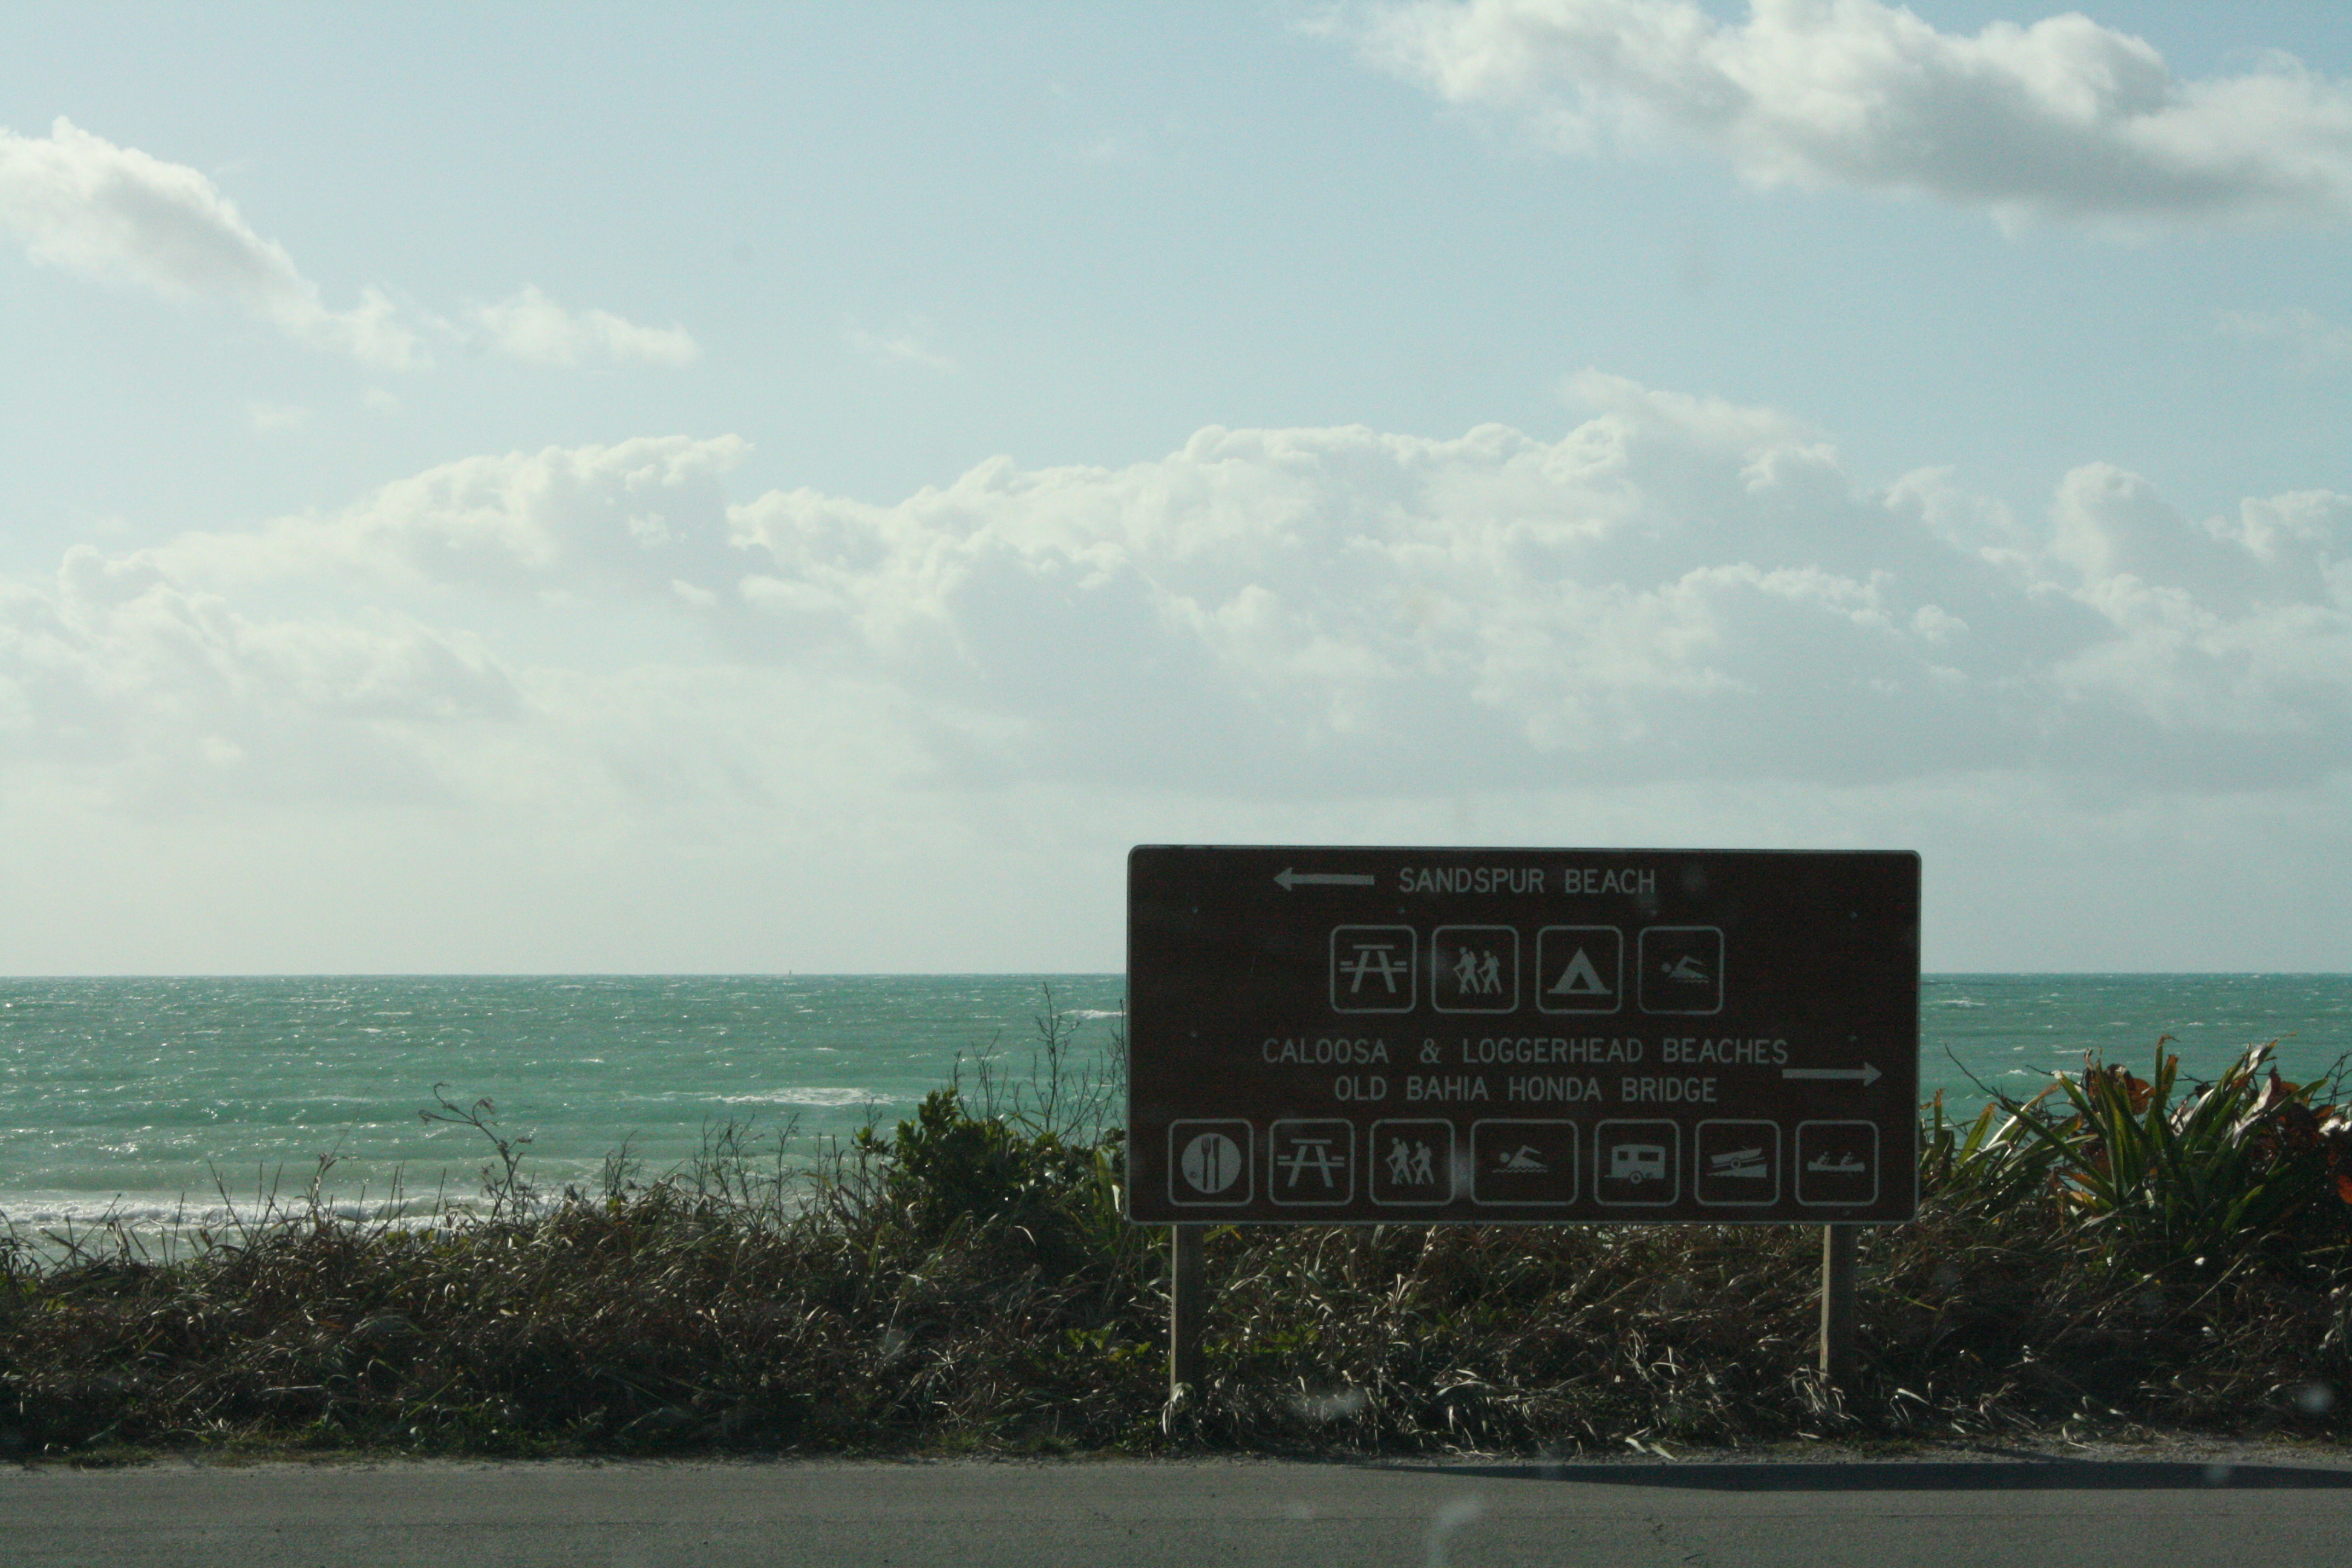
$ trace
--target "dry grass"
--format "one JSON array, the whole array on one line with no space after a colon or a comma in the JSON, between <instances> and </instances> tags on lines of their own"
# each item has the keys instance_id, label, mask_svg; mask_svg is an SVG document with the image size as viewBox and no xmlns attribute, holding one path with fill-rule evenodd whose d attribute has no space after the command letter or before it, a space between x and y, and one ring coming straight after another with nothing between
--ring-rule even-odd
<instances>
[{"instance_id":1,"label":"dry grass","mask_svg":"<svg viewBox=\"0 0 2352 1568\"><path fill-rule=\"evenodd\" d=\"M1863 1234L1861 1375L1839 1392L1811 1374L1819 1232L1781 1226L1274 1228L1212 1231L1206 1381L1176 1405L1165 1400L1165 1237L1118 1218L1119 1142L1095 1128L1101 1095L944 1090L890 1137L866 1136L813 1168L719 1129L702 1161L648 1183L615 1165L603 1192L539 1199L514 1162L492 1166L488 1212L422 1227L350 1222L298 1203L176 1257L152 1258L121 1232L47 1261L22 1247L0 1251L0 1443L18 1453L93 1454L203 1446L499 1454L761 1451L1152 1451L1197 1446L1283 1451L1545 1451L1793 1438L2185 1429L2342 1436L2352 1375L2340 1115L2249 1057L2242 1074L2203 1087L2093 1070L2055 1094L1957 1128L1931 1120L1919 1220ZM2188 1184L2179 1203L2150 1184Z\"/></svg>"}]
</instances>

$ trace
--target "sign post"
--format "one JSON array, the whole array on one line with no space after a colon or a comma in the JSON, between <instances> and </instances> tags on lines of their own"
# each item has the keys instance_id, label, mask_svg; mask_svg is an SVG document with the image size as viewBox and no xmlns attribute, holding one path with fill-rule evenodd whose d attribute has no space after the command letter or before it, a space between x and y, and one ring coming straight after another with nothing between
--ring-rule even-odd
<instances>
[{"instance_id":1,"label":"sign post","mask_svg":"<svg viewBox=\"0 0 2352 1568\"><path fill-rule=\"evenodd\" d=\"M1171 1304L1170 1396L1171 1404L1199 1384L1202 1320L1205 1303L1205 1282L1203 1271L1203 1241L1206 1226L1195 1224L1178 1224L1171 1227Z\"/></svg>"},{"instance_id":2,"label":"sign post","mask_svg":"<svg viewBox=\"0 0 2352 1568\"><path fill-rule=\"evenodd\" d=\"M1855 1226L1833 1223L1823 1226L1822 1279L1820 1326L1820 1370L1825 1381L1835 1387L1849 1384L1853 1368L1855 1331L1855 1282L1858 1238Z\"/></svg>"},{"instance_id":3,"label":"sign post","mask_svg":"<svg viewBox=\"0 0 2352 1568\"><path fill-rule=\"evenodd\" d=\"M1824 1226L1824 1358L1836 1329L1850 1347L1852 1226L1910 1219L1916 1203L1919 858L1912 853L1139 846L1129 854L1129 1217L1181 1227L1258 1223L1771 1222ZM1843 1231L1847 1287L1834 1285Z\"/></svg>"}]
</instances>

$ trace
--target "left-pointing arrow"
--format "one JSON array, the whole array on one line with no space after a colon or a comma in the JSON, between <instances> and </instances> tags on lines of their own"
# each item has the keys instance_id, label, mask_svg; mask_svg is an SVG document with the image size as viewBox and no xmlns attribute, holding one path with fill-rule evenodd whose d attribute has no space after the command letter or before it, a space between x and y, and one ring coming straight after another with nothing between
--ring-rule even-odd
<instances>
[{"instance_id":1,"label":"left-pointing arrow","mask_svg":"<svg viewBox=\"0 0 2352 1568\"><path fill-rule=\"evenodd\" d=\"M1883 1074L1871 1064L1865 1063L1860 1068L1848 1069L1788 1068L1782 1068L1782 1077L1789 1079L1841 1080L1858 1081L1866 1086L1875 1082Z\"/></svg>"},{"instance_id":2,"label":"left-pointing arrow","mask_svg":"<svg viewBox=\"0 0 2352 1568\"><path fill-rule=\"evenodd\" d=\"M1286 868L1274 879L1286 892L1303 885L1359 886L1368 887L1373 885L1375 879L1370 874L1317 873L1299 873Z\"/></svg>"}]
</instances>

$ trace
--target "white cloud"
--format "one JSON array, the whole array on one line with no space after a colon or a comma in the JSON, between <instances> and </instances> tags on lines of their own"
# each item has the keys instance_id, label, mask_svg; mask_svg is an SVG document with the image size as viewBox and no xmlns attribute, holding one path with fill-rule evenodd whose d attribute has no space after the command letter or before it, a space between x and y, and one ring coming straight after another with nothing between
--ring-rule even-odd
<instances>
[{"instance_id":1,"label":"white cloud","mask_svg":"<svg viewBox=\"0 0 2352 1568\"><path fill-rule=\"evenodd\" d=\"M127 282L169 298L225 303L247 310L310 346L349 353L365 364L402 369L423 362L417 335L396 320L394 303L377 289L364 290L358 307L339 312L324 306L318 287L301 275L284 247L257 235L203 173L89 134L59 117L46 138L23 137L0 127L0 226L16 234L34 260L92 277Z\"/></svg>"},{"instance_id":2,"label":"white cloud","mask_svg":"<svg viewBox=\"0 0 2352 1568\"><path fill-rule=\"evenodd\" d=\"M34 838L95 834L94 847L12 854L21 873L86 867L93 911L127 900L142 874L133 856L169 856L200 909L216 876L247 889L257 931L285 899L318 928L268 962L305 966L998 964L1116 962L1088 942L1114 921L1117 853L1128 841L1268 840L1916 843L1980 935L1944 963L2275 963L2259 944L2200 948L2190 922L2146 952L2083 934L2100 900L2232 867L2232 899L2284 879L2309 920L2326 921L2341 894L2298 883L2263 834L2332 844L2352 784L2352 498L2325 489L2242 502L2221 516L2184 516L2147 479L2089 464L2020 513L1927 468L1874 486L1851 474L1822 433L1783 413L1587 374L1570 382L1588 415L1555 440L1487 426L1446 440L1356 428L1200 431L1181 451L1125 468L1022 468L1005 458L887 505L806 489L730 500L725 481L744 450L734 437L649 439L469 458L423 472L333 510L142 550L75 549L53 580L0 582L0 801ZM262 874L202 847L300 842L323 870ZM1021 882L1020 931L970 917L996 882ZM454 900L467 908L445 942L418 942L416 908ZM341 912L353 878L387 890L381 920ZM1974 920L2005 897L2065 912L2024 921ZM160 924L139 951L196 952Z\"/></svg>"},{"instance_id":3,"label":"white cloud","mask_svg":"<svg viewBox=\"0 0 2352 1568\"><path fill-rule=\"evenodd\" d=\"M513 721L522 709L513 680L468 633L436 631L389 612L278 619L242 614L221 595L191 588L142 552L111 556L77 545L49 584L0 584L0 758L10 765L60 764L79 769L88 789L102 798L179 807L224 795L244 798L323 795L341 800L372 799L433 789L412 734L419 728Z\"/></svg>"},{"instance_id":4,"label":"white cloud","mask_svg":"<svg viewBox=\"0 0 2352 1568\"><path fill-rule=\"evenodd\" d=\"M309 407L262 400L248 400L244 406L248 422L257 433L271 434L300 428L311 422L315 416Z\"/></svg>"},{"instance_id":5,"label":"white cloud","mask_svg":"<svg viewBox=\"0 0 2352 1568\"><path fill-rule=\"evenodd\" d=\"M460 459L385 486L359 503L330 515L294 517L246 531L185 535L148 553L174 574L233 586L309 575L404 587L421 584L572 594L587 600L674 591L674 582L706 588L730 586L742 571L742 556L730 545L721 478L748 449L739 438L663 437Z\"/></svg>"},{"instance_id":6,"label":"white cloud","mask_svg":"<svg viewBox=\"0 0 2352 1568\"><path fill-rule=\"evenodd\" d=\"M1999 21L1970 36L1942 33L1910 11L1869 0L1757 0L1743 23L1720 23L1690 0L1413 0L1374 9L1353 35L1366 58L1458 104L1524 122L1554 146L1581 152L1612 142L1694 144L1725 159L1750 182L1912 193L1993 214L2002 220L2087 219L2128 226L2238 219L2342 220L2352 214L2352 89L2275 54L2242 75L2184 81L2147 42L2070 13L2023 26Z\"/></svg>"},{"instance_id":7,"label":"white cloud","mask_svg":"<svg viewBox=\"0 0 2352 1568\"><path fill-rule=\"evenodd\" d=\"M2352 361L2352 328L2326 317L2305 307L2281 311L2262 312L2225 311L2219 318L2222 330L2237 337L2286 343L2306 364L2331 365Z\"/></svg>"},{"instance_id":8,"label":"white cloud","mask_svg":"<svg viewBox=\"0 0 2352 1568\"><path fill-rule=\"evenodd\" d=\"M675 437L463 460L396 483L343 511L239 534L189 536L148 558L223 589L319 573L410 592L461 590L686 619L720 662L796 668L894 691L940 778L1164 779L1207 791L1274 795L1433 789L1467 767L1491 784L1748 776L1851 782L2008 767L2115 780L2159 759L2183 788L2321 776L2352 760L2352 500L2321 490L2245 501L2235 517L2185 520L2142 478L2100 464L2069 474L2039 527L1926 469L1878 489L1856 480L1821 437L1784 415L1587 374L1570 384L1592 416L1552 443L1492 426L1451 441L1340 429L1201 432L1180 453L1122 469L1023 469L1002 458L890 506L795 490L730 506L722 483L742 444Z\"/></svg>"},{"instance_id":9,"label":"white cloud","mask_svg":"<svg viewBox=\"0 0 2352 1568\"><path fill-rule=\"evenodd\" d=\"M381 289L363 289L358 307L331 310L283 247L255 233L228 198L202 172L108 142L59 118L47 138L22 137L0 127L0 229L15 234L35 261L96 279L129 283L173 300L204 300L244 310L305 345L344 353L373 368L414 370L429 363L422 334L451 335L451 325L427 314L404 314ZM685 365L698 358L699 347L684 328L646 328L602 309L572 310L529 285L512 296L467 312L471 327L496 352L530 363L562 368L595 360Z\"/></svg>"},{"instance_id":10,"label":"white cloud","mask_svg":"<svg viewBox=\"0 0 2352 1568\"><path fill-rule=\"evenodd\" d=\"M470 319L496 351L528 363L562 367L593 360L636 361L675 365L692 363L699 355L698 344L683 328L649 329L602 310L571 310L530 285L510 298L470 311Z\"/></svg>"},{"instance_id":11,"label":"white cloud","mask_svg":"<svg viewBox=\"0 0 2352 1568\"><path fill-rule=\"evenodd\" d=\"M230 690L287 713L488 714L528 682L495 672L529 659L535 687L653 660L684 671L777 671L845 689L898 735L892 765L941 782L1176 788L1234 799L1443 795L1459 788L1609 787L1746 779L1857 787L2007 770L2112 787L2224 790L2320 780L2352 765L2352 498L2321 490L2249 500L2228 517L2185 519L2145 479L2100 464L2070 473L2042 520L2022 521L1931 469L1875 488L1849 475L1831 446L1788 416L1588 374L1570 384L1592 413L1553 442L1492 425L1444 440L1360 429L1204 430L1167 458L1122 468L1021 468L1005 458L887 506L798 489L730 505L723 483L742 443L672 437L465 459L391 485L345 510L112 557L78 552L59 592L20 589L0 672L18 693L16 724L68 722L56 691L118 693L101 710L214 712ZM257 609L290 584L304 603L375 604L389 620L274 619Z\"/></svg>"},{"instance_id":12,"label":"white cloud","mask_svg":"<svg viewBox=\"0 0 2352 1568\"><path fill-rule=\"evenodd\" d=\"M1465 773L1492 784L1755 776L1853 781L2013 766L2116 778L2163 755L2176 783L2199 787L2323 773L2352 759L2351 501L2327 494L2249 502L2240 521L2190 524L2165 509L2144 481L2099 467L2069 477L2044 531L1985 524L1990 503L1952 495L1932 473L1876 491L1847 476L1832 450L1781 416L1586 376L1578 384L1601 412L1555 443L1490 426L1452 441L1339 430L1203 431L1180 454L1124 470L1020 470L1002 461L890 508L802 492L769 494L733 514L769 563L745 576L741 597L783 642L887 672L941 717L938 746L980 776L1042 768L1254 794L1433 788Z\"/></svg>"},{"instance_id":13,"label":"white cloud","mask_svg":"<svg viewBox=\"0 0 2352 1568\"><path fill-rule=\"evenodd\" d=\"M1130 161L1136 154L1133 142L1116 135L1105 133L1086 143L1065 153L1064 156L1069 162L1093 167L1106 167Z\"/></svg>"},{"instance_id":14,"label":"white cloud","mask_svg":"<svg viewBox=\"0 0 2352 1568\"><path fill-rule=\"evenodd\" d=\"M896 333L876 334L853 322L845 328L845 341L860 356L879 366L889 368L909 366L941 374L951 374L960 369L955 360L931 348L925 340L929 331L928 322L911 321Z\"/></svg>"}]
</instances>

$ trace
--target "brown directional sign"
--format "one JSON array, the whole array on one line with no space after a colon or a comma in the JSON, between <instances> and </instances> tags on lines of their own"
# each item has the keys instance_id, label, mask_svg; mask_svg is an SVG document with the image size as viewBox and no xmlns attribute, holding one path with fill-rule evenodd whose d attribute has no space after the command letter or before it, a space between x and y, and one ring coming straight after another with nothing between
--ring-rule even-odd
<instances>
[{"instance_id":1,"label":"brown directional sign","mask_svg":"<svg viewBox=\"0 0 2352 1568\"><path fill-rule=\"evenodd\" d=\"M1138 1222L1884 1221L1910 1218L1916 1206L1920 859L1911 853L1139 846L1129 854L1129 1216Z\"/></svg>"}]
</instances>

